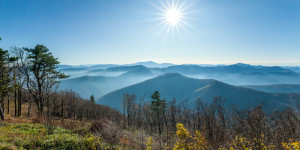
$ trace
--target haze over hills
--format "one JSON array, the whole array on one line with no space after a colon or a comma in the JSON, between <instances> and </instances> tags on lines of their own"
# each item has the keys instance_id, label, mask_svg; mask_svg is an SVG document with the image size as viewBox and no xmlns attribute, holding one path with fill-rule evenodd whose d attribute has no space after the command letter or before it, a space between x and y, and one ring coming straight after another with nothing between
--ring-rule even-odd
<instances>
[{"instance_id":1,"label":"haze over hills","mask_svg":"<svg viewBox=\"0 0 300 150\"><path fill-rule=\"evenodd\" d=\"M104 64L88 65L74 65L76 66L68 65L59 65L58 68L59 70L64 71L61 69L65 69L68 68L70 70L74 69L75 71L77 67L78 68L84 68L88 70L104 69L116 67L127 66L144 66L150 68L162 68L172 66L176 64L166 63L157 63L152 61L148 61L146 62L140 62L129 64L120 65L114 64Z\"/></svg>"},{"instance_id":2,"label":"haze over hills","mask_svg":"<svg viewBox=\"0 0 300 150\"><path fill-rule=\"evenodd\" d=\"M281 72L296 73L288 69L286 69L279 67L273 67L257 66L253 66L251 65L238 63L238 64L222 66L205 67L197 65L177 65L168 67L164 69L164 70L168 72L185 73L193 74L206 73L226 73L230 74L241 73L253 73L257 72L264 73L277 72Z\"/></svg>"},{"instance_id":3,"label":"haze over hills","mask_svg":"<svg viewBox=\"0 0 300 150\"><path fill-rule=\"evenodd\" d=\"M296 72L300 72L300 67L298 66L281 66L284 68L289 69Z\"/></svg>"},{"instance_id":4,"label":"haze over hills","mask_svg":"<svg viewBox=\"0 0 300 150\"><path fill-rule=\"evenodd\" d=\"M150 68L162 68L172 66L176 64L166 63L157 63L152 61L149 61L145 62L139 62L131 64L128 65L140 65Z\"/></svg>"},{"instance_id":5,"label":"haze over hills","mask_svg":"<svg viewBox=\"0 0 300 150\"><path fill-rule=\"evenodd\" d=\"M121 88L140 82L151 78L150 76L146 77L147 76L132 76L129 74L125 75L122 75L113 77L101 76L84 76L76 78L74 78L66 80L62 80L60 84L60 89L71 89L76 92L80 94L80 96L84 97L85 98L89 98L93 94L96 98L115 90Z\"/></svg>"},{"instance_id":6,"label":"haze over hills","mask_svg":"<svg viewBox=\"0 0 300 150\"><path fill-rule=\"evenodd\" d=\"M210 102L215 97L222 96L226 101L226 106L230 106L232 104L236 105L241 108L245 108L248 106L258 104L262 102L271 103L269 104L277 108L281 106L291 105L294 101L300 100L300 94L275 94L258 91L251 89L242 87L234 86L210 79L198 79L185 77L177 73L168 73L163 75L124 88L114 91L103 96L96 101L97 103L107 105L117 109L121 108L123 94L136 94L139 98L145 96L145 101L150 101L150 95L157 89L161 94L162 98L166 98L168 102L174 98L176 98L179 103L184 100L188 99L192 102L198 98L200 98L205 102Z\"/></svg>"},{"instance_id":7,"label":"haze over hills","mask_svg":"<svg viewBox=\"0 0 300 150\"><path fill-rule=\"evenodd\" d=\"M97 65L84 65L76 66L62 65L57 69L72 76L70 78L62 81L60 85L60 89L72 89L77 92L83 97L87 98L92 94L98 97L102 96L112 91L159 76L168 73L178 73L188 77L200 79L214 79L232 85L260 85L283 84L300 84L300 74L292 70L280 67L255 66L241 63L230 65L175 65L167 63L158 64L150 61L124 65L103 64ZM276 92L286 92L286 90L283 86L282 88L277 88ZM258 90L267 91L262 88L255 88ZM140 64L149 65L147 67ZM154 67L156 68L151 68L150 66Z\"/></svg>"},{"instance_id":8,"label":"haze over hills","mask_svg":"<svg viewBox=\"0 0 300 150\"><path fill-rule=\"evenodd\" d=\"M135 76L140 77L144 76L145 77L150 77L154 76L153 71L152 73L151 69L145 67L143 68L135 69L127 72L121 75L123 77L131 77Z\"/></svg>"},{"instance_id":9,"label":"haze over hills","mask_svg":"<svg viewBox=\"0 0 300 150\"><path fill-rule=\"evenodd\" d=\"M261 91L273 93L300 93L300 84L275 84L271 85L246 85L242 86L245 87Z\"/></svg>"}]
</instances>

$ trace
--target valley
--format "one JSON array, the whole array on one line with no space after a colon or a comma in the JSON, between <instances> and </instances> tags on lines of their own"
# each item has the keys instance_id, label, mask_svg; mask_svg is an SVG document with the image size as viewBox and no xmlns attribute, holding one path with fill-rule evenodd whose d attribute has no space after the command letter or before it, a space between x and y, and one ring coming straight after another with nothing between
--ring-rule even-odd
<instances>
[{"instance_id":1,"label":"valley","mask_svg":"<svg viewBox=\"0 0 300 150\"><path fill-rule=\"evenodd\" d=\"M296 84L300 82L300 74L294 71L281 67L255 66L246 64L220 65L213 66L193 65L175 65L169 64L168 66L149 61L151 62L143 62L125 65L96 65L81 67L67 67L65 66L57 68L62 72L71 74L71 79L61 80L60 89L71 89L85 98L89 98L89 96L94 95L97 103L109 106L120 110L122 98L124 94L135 94L146 101L150 101L150 95L156 90L160 91L166 100L170 101L175 98L178 102L188 100L192 102L199 98L203 99L205 102L209 102L215 97L221 97L227 100L227 106L234 104L242 108L245 108L250 105L255 105L264 102L270 103L275 108L279 108L282 106L293 106L294 102L298 102L300 97L298 93L300 93L300 86Z\"/></svg>"}]
</instances>

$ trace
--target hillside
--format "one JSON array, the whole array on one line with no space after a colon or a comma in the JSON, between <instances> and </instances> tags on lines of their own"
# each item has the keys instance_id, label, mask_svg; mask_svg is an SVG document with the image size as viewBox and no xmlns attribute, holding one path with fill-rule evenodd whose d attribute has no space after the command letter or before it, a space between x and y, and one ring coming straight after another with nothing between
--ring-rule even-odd
<instances>
[{"instance_id":1,"label":"hillside","mask_svg":"<svg viewBox=\"0 0 300 150\"><path fill-rule=\"evenodd\" d=\"M272 85L246 85L242 86L245 87L261 91L273 93L300 93L300 85L298 84L274 84Z\"/></svg>"},{"instance_id":2,"label":"hillside","mask_svg":"<svg viewBox=\"0 0 300 150\"><path fill-rule=\"evenodd\" d=\"M89 98L92 94L93 95L97 98L117 89L125 87L145 80L151 78L151 76L137 76L130 73L126 74L125 74L118 76L113 77L101 76L84 76L76 78L69 79L63 80L61 82L59 88L63 90L67 89L71 89L76 92L81 96L85 98Z\"/></svg>"},{"instance_id":3,"label":"hillside","mask_svg":"<svg viewBox=\"0 0 300 150\"><path fill-rule=\"evenodd\" d=\"M150 76L150 77L154 75L150 69L148 68L140 68L138 69L132 70L125 73L120 76L125 77L139 76L140 77L144 76L146 77Z\"/></svg>"},{"instance_id":4,"label":"hillside","mask_svg":"<svg viewBox=\"0 0 300 150\"><path fill-rule=\"evenodd\" d=\"M248 106L257 104L263 101L269 102L276 107L280 105L286 105L290 104L290 95L284 94L275 94L262 92L247 88L229 85L215 80L205 79L201 79L189 78L176 73L168 73L158 77L136 84L114 91L103 96L96 101L97 103L107 105L120 110L122 100L122 96L127 93L131 94L135 94L139 97L145 96L145 101L149 100L152 93L157 89L161 94L162 98L166 98L168 101L175 97L179 102L183 100L188 99L193 101L200 97L202 99L206 102L211 102L212 98L217 96L221 96L226 99L226 105L229 106L232 104L234 104L242 108L246 108ZM292 95L292 99L300 99L299 95Z\"/></svg>"}]
</instances>

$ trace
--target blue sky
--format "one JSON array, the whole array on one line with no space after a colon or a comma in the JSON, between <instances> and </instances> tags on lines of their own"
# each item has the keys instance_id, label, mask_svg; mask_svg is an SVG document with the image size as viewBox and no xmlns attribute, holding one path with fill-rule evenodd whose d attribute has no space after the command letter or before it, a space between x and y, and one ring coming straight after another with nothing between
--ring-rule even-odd
<instances>
[{"instance_id":1,"label":"blue sky","mask_svg":"<svg viewBox=\"0 0 300 150\"><path fill-rule=\"evenodd\" d=\"M300 0L185 0L185 4L191 6L186 9L188 19L184 20L190 24L184 26L185 30L181 29L177 32L167 32L159 25L161 21L156 19L161 11L152 5L160 5L159 1L155 0L32 0L0 0L0 35L2 39L0 47L7 49L12 46L25 47L33 47L37 44L43 44L48 47L55 57L58 57L61 63L74 65L83 64L121 64L152 60L158 62L166 62L180 64L228 64L240 62L253 64L274 65L300 65Z\"/></svg>"}]
</instances>

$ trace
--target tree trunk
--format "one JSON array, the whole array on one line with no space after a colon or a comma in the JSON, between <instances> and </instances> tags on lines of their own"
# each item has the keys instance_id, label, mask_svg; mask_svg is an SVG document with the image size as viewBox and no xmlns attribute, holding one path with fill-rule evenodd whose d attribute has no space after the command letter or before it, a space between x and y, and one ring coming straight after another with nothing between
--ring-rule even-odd
<instances>
[{"instance_id":1,"label":"tree trunk","mask_svg":"<svg viewBox=\"0 0 300 150\"><path fill-rule=\"evenodd\" d=\"M47 104L47 115L49 119L50 117L50 106L49 97L46 98Z\"/></svg>"},{"instance_id":2,"label":"tree trunk","mask_svg":"<svg viewBox=\"0 0 300 150\"><path fill-rule=\"evenodd\" d=\"M1 101L2 112L3 116L5 113L5 105L4 101L5 101L3 97Z\"/></svg>"},{"instance_id":3,"label":"tree trunk","mask_svg":"<svg viewBox=\"0 0 300 150\"><path fill-rule=\"evenodd\" d=\"M44 103L42 102L44 102L42 98L40 101L40 115L43 116L44 114Z\"/></svg>"},{"instance_id":4,"label":"tree trunk","mask_svg":"<svg viewBox=\"0 0 300 150\"><path fill-rule=\"evenodd\" d=\"M29 107L28 105L28 111L27 116L30 117L31 113L31 97L29 93L28 101L29 105L28 103Z\"/></svg>"},{"instance_id":5,"label":"tree trunk","mask_svg":"<svg viewBox=\"0 0 300 150\"><path fill-rule=\"evenodd\" d=\"M10 100L9 95L8 93L7 106L7 114L11 113L10 112Z\"/></svg>"},{"instance_id":6,"label":"tree trunk","mask_svg":"<svg viewBox=\"0 0 300 150\"><path fill-rule=\"evenodd\" d=\"M18 110L17 105L17 88L15 86L14 92L14 96L15 110L15 116L17 116L17 110L18 112L17 108Z\"/></svg>"},{"instance_id":7,"label":"tree trunk","mask_svg":"<svg viewBox=\"0 0 300 150\"><path fill-rule=\"evenodd\" d=\"M158 119L158 123L159 135L161 135L162 131L161 127L161 123L160 119Z\"/></svg>"},{"instance_id":8,"label":"tree trunk","mask_svg":"<svg viewBox=\"0 0 300 150\"><path fill-rule=\"evenodd\" d=\"M3 112L1 106L0 106L0 118L1 118L1 120L4 120L6 118L4 117L4 109L3 109ZM4 100L2 97L1 102L3 102ZM2 103L3 104L3 103ZM3 108L4 108L4 107Z\"/></svg>"},{"instance_id":9,"label":"tree trunk","mask_svg":"<svg viewBox=\"0 0 300 150\"><path fill-rule=\"evenodd\" d=\"M38 96L35 100L38 107L38 116L41 117L43 116L43 109L44 111L43 106L42 100L43 101L41 97L42 96Z\"/></svg>"},{"instance_id":10,"label":"tree trunk","mask_svg":"<svg viewBox=\"0 0 300 150\"><path fill-rule=\"evenodd\" d=\"M62 124L64 124L64 98L62 96L62 103L61 101L62 105L61 103L62 111L62 113L61 111L62 115Z\"/></svg>"},{"instance_id":11,"label":"tree trunk","mask_svg":"<svg viewBox=\"0 0 300 150\"><path fill-rule=\"evenodd\" d=\"M21 113L22 99L22 90L20 87L18 90L18 117L21 117Z\"/></svg>"},{"instance_id":12,"label":"tree trunk","mask_svg":"<svg viewBox=\"0 0 300 150\"><path fill-rule=\"evenodd\" d=\"M0 114L1 120L2 120L6 119L4 117L4 115L2 111L1 106L0 109Z\"/></svg>"}]
</instances>

